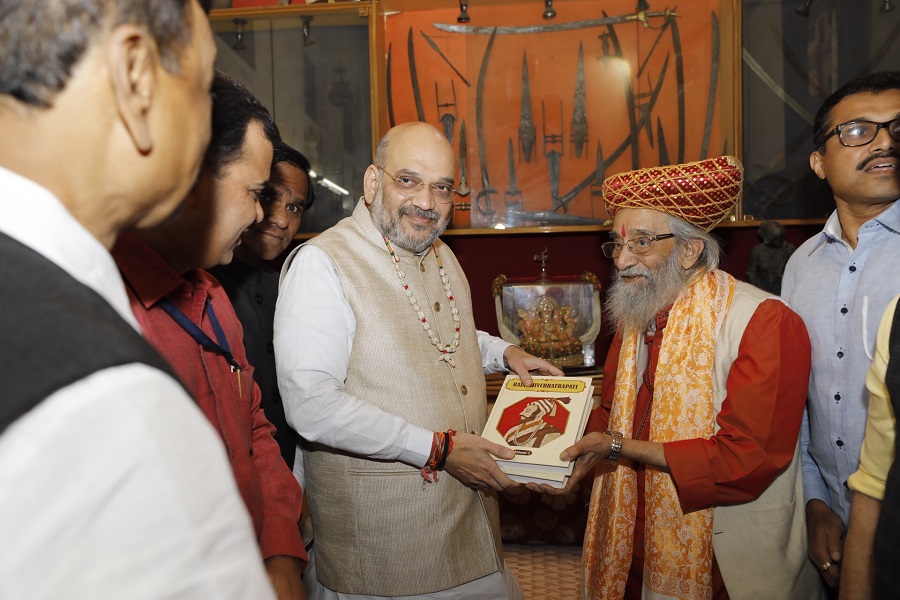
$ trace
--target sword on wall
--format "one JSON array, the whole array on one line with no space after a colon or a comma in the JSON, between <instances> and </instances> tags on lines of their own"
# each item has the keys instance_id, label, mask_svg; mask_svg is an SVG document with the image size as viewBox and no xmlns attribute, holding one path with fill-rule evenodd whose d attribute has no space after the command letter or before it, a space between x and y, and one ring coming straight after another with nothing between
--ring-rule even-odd
<instances>
[{"instance_id":1,"label":"sword on wall","mask_svg":"<svg viewBox=\"0 0 900 600\"><path fill-rule=\"evenodd\" d=\"M492 188L490 184L487 166L486 148L484 136L484 88L489 60L496 33L489 37L479 74L476 90L476 131L482 183L482 189L477 193L475 203L476 210L486 219L489 225L493 222L495 212L492 208L491 195L496 194L497 190Z\"/></svg>"},{"instance_id":2,"label":"sword on wall","mask_svg":"<svg viewBox=\"0 0 900 600\"><path fill-rule=\"evenodd\" d=\"M389 44L387 55L386 74L386 95L389 123L390 127L394 127L396 123L394 114L393 103L392 76L391 68L392 62L392 44Z\"/></svg>"},{"instance_id":3,"label":"sword on wall","mask_svg":"<svg viewBox=\"0 0 900 600\"><path fill-rule=\"evenodd\" d=\"M629 124L632 165L632 169L639 169L639 154L638 137L639 131L636 120L636 107L630 72L626 70L622 70L621 75L625 97ZM624 61L625 59L618 37L612 24L607 24L607 32L614 51L614 56ZM602 10L602 14L606 17L607 13Z\"/></svg>"},{"instance_id":4,"label":"sword on wall","mask_svg":"<svg viewBox=\"0 0 900 600\"><path fill-rule=\"evenodd\" d=\"M717 16L715 12L711 12L711 70L707 110L702 142L699 159L703 160L707 158L715 107L715 101L717 85L720 43L719 34L719 25Z\"/></svg>"},{"instance_id":5,"label":"sword on wall","mask_svg":"<svg viewBox=\"0 0 900 600\"><path fill-rule=\"evenodd\" d=\"M519 143L525 162L530 162L536 138L536 131L533 119L527 60L527 53L523 51L521 93L521 116L519 130Z\"/></svg>"},{"instance_id":6,"label":"sword on wall","mask_svg":"<svg viewBox=\"0 0 900 600\"><path fill-rule=\"evenodd\" d=\"M453 101L441 103L440 98L437 81L435 81L435 88L436 106L437 110L443 130L445 136L452 145L454 136L454 126L456 119L456 104L455 85L451 78L451 85ZM441 109L448 109L452 107L454 112L441 112Z\"/></svg>"},{"instance_id":7,"label":"sword on wall","mask_svg":"<svg viewBox=\"0 0 900 600\"><path fill-rule=\"evenodd\" d=\"M431 25L437 29L451 33L466 34L491 34L495 33L500 35L521 34L548 33L563 31L567 31L633 22L639 22L647 26L651 18L666 18L674 14L674 10L667 10L660 12L649 12L641 11L637 13L610 17L606 15L602 18L589 20L518 27L514 26L492 27L437 23Z\"/></svg>"},{"instance_id":8,"label":"sword on wall","mask_svg":"<svg viewBox=\"0 0 900 600\"><path fill-rule=\"evenodd\" d=\"M423 107L417 74L415 59L414 40L412 27L410 27L408 34L408 56L410 76L418 120L421 122L425 121L424 107Z\"/></svg>"},{"instance_id":9,"label":"sword on wall","mask_svg":"<svg viewBox=\"0 0 900 600\"><path fill-rule=\"evenodd\" d=\"M588 124L586 110L586 88L584 71L583 48L583 43L580 42L578 54L573 116L571 124L571 140L574 147L575 157L580 158L588 138Z\"/></svg>"},{"instance_id":10,"label":"sword on wall","mask_svg":"<svg viewBox=\"0 0 900 600\"><path fill-rule=\"evenodd\" d=\"M461 119L459 138L460 136L459 151L459 156L460 174L459 185L456 192L461 196L467 196L470 192L467 182L467 138L466 121Z\"/></svg>"},{"instance_id":11,"label":"sword on wall","mask_svg":"<svg viewBox=\"0 0 900 600\"><path fill-rule=\"evenodd\" d=\"M438 46L425 32L420 30L420 33L429 45L446 63L463 82L467 87L471 87L470 83L452 63L446 55L442 52Z\"/></svg>"}]
</instances>

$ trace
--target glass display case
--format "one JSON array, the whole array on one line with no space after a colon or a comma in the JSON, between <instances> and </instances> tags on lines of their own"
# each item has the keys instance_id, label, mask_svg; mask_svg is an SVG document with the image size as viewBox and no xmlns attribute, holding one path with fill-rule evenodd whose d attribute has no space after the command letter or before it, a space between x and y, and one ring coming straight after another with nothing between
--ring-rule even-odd
<instances>
[{"instance_id":1,"label":"glass display case","mask_svg":"<svg viewBox=\"0 0 900 600\"><path fill-rule=\"evenodd\" d=\"M384 97L381 119L383 127L411 120L426 121L441 129L453 145L460 162L459 195L455 201L452 228L485 231L516 228L602 226L608 217L599 186L607 175L643 167L692 161L739 151L735 58L739 53L739 6L734 0L702 0L680 3L571 0L557 3L489 1L468 4L463 23L458 2L435 1L383 0L377 9L384 14Z\"/></svg>"},{"instance_id":2,"label":"glass display case","mask_svg":"<svg viewBox=\"0 0 900 600\"><path fill-rule=\"evenodd\" d=\"M363 173L370 163L373 139L372 68L370 57L370 5L366 2L246 9L214 10L211 15L218 51L216 67L244 83L271 112L285 141L307 156L316 175L316 201L302 217L301 233L321 232L351 213L362 192Z\"/></svg>"},{"instance_id":3,"label":"glass display case","mask_svg":"<svg viewBox=\"0 0 900 600\"><path fill-rule=\"evenodd\" d=\"M540 278L536 280L512 280L501 274L493 282L493 292L500 336L506 341L518 345L531 354L541 357L561 368L590 367L595 366L594 343L601 326L600 285L597 277L591 273L586 272L579 277Z\"/></svg>"},{"instance_id":4,"label":"glass display case","mask_svg":"<svg viewBox=\"0 0 900 600\"><path fill-rule=\"evenodd\" d=\"M743 70L743 160L745 168L745 189L742 207L744 215L758 219L824 219L834 210L834 201L829 186L812 172L809 165L814 117L825 98L842 85L859 75L900 68L900 12L892 1L848 2L844 0L744 0L742 4L743 45L741 55Z\"/></svg>"}]
</instances>

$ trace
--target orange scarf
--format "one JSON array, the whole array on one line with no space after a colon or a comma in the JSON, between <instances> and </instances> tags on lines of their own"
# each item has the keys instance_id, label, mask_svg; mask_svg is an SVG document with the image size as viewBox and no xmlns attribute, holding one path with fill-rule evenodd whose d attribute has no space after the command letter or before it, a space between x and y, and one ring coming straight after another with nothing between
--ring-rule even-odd
<instances>
[{"instance_id":1,"label":"orange scarf","mask_svg":"<svg viewBox=\"0 0 900 600\"><path fill-rule=\"evenodd\" d=\"M714 356L716 339L733 296L736 280L726 273L715 269L685 289L670 311L656 371L649 440L662 443L677 440L713 437L715 420L713 404ZM647 465L645 487L645 556L643 585L648 598L710 599L712 595L712 508L683 514L673 480L667 473ZM637 497L636 472L632 467L621 464L598 475L593 486L584 551L585 590L588 598L605 600L623 597L632 555ZM609 428L631 437L638 386L637 350L644 332L630 330L625 332L619 358Z\"/></svg>"}]
</instances>

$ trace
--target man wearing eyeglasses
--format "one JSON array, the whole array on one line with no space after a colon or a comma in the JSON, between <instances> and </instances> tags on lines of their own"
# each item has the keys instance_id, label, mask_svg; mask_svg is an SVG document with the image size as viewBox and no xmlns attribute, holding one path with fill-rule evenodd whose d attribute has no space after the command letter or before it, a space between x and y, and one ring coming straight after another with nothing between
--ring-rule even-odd
<instances>
[{"instance_id":1,"label":"man wearing eyeglasses","mask_svg":"<svg viewBox=\"0 0 900 600\"><path fill-rule=\"evenodd\" d=\"M522 599L522 593L500 550L496 491L518 486L499 470L493 457L513 458L513 449L488 442L479 436L487 418L484 374L510 368L530 386L530 371L560 376L561 370L475 328L468 282L452 251L437 238L450 221L456 171L455 151L440 131L425 123L405 123L388 131L364 177L364 194L352 215L299 248L285 263L275 316L275 347L279 386L288 422L304 439L303 474L315 535L305 582L310 599L355 599L390 596L491 600Z\"/></svg>"},{"instance_id":2,"label":"man wearing eyeglasses","mask_svg":"<svg viewBox=\"0 0 900 600\"><path fill-rule=\"evenodd\" d=\"M824 101L814 122L814 148L809 163L817 176L829 182L836 206L822 233L806 241L789 260L783 279L783 297L806 322L813 349L807 408L801 433L803 453L803 475L809 538L809 557L831 588L839 584L843 539L849 519L853 493L848 487L848 478L858 468L868 403L865 379L874 354L879 319L891 299L900 292L900 153L900 72L883 72L850 81Z\"/></svg>"},{"instance_id":3,"label":"man wearing eyeglasses","mask_svg":"<svg viewBox=\"0 0 900 600\"><path fill-rule=\"evenodd\" d=\"M719 270L720 246L708 231L730 212L741 190L742 167L734 157L720 157L706 161L643 170L611 177L603 183L603 196L614 219L609 241L601 245L605 256L614 259L616 270L605 305L617 331L605 363L600 407L592 414L584 439L563 452L562 459L578 458L566 492L601 463L591 500L584 552L584 597L597 600L679 598L811 600L821 595L821 583L806 554L798 437L808 380L810 347L802 320L779 299Z\"/></svg>"}]
</instances>

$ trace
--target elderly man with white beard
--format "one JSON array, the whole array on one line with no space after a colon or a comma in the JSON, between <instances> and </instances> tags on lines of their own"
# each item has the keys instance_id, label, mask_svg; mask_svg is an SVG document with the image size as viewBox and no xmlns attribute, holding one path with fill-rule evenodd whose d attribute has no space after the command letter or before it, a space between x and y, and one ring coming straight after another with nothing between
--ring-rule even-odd
<instances>
[{"instance_id":1,"label":"elderly man with white beard","mask_svg":"<svg viewBox=\"0 0 900 600\"><path fill-rule=\"evenodd\" d=\"M734 157L720 157L704 161L619 174L604 181L604 198L614 219L609 241L601 247L617 268L606 305L617 331L605 364L601 405L590 418L587 436L563 453L563 459L578 458L567 490L596 468L584 549L585 597L608 600L618 598L741 599L811 599L821 595L819 578L807 558L798 439L810 368L810 347L803 321L779 299L718 270L720 246L708 231L728 214L740 193L743 168Z\"/></svg>"}]
</instances>

